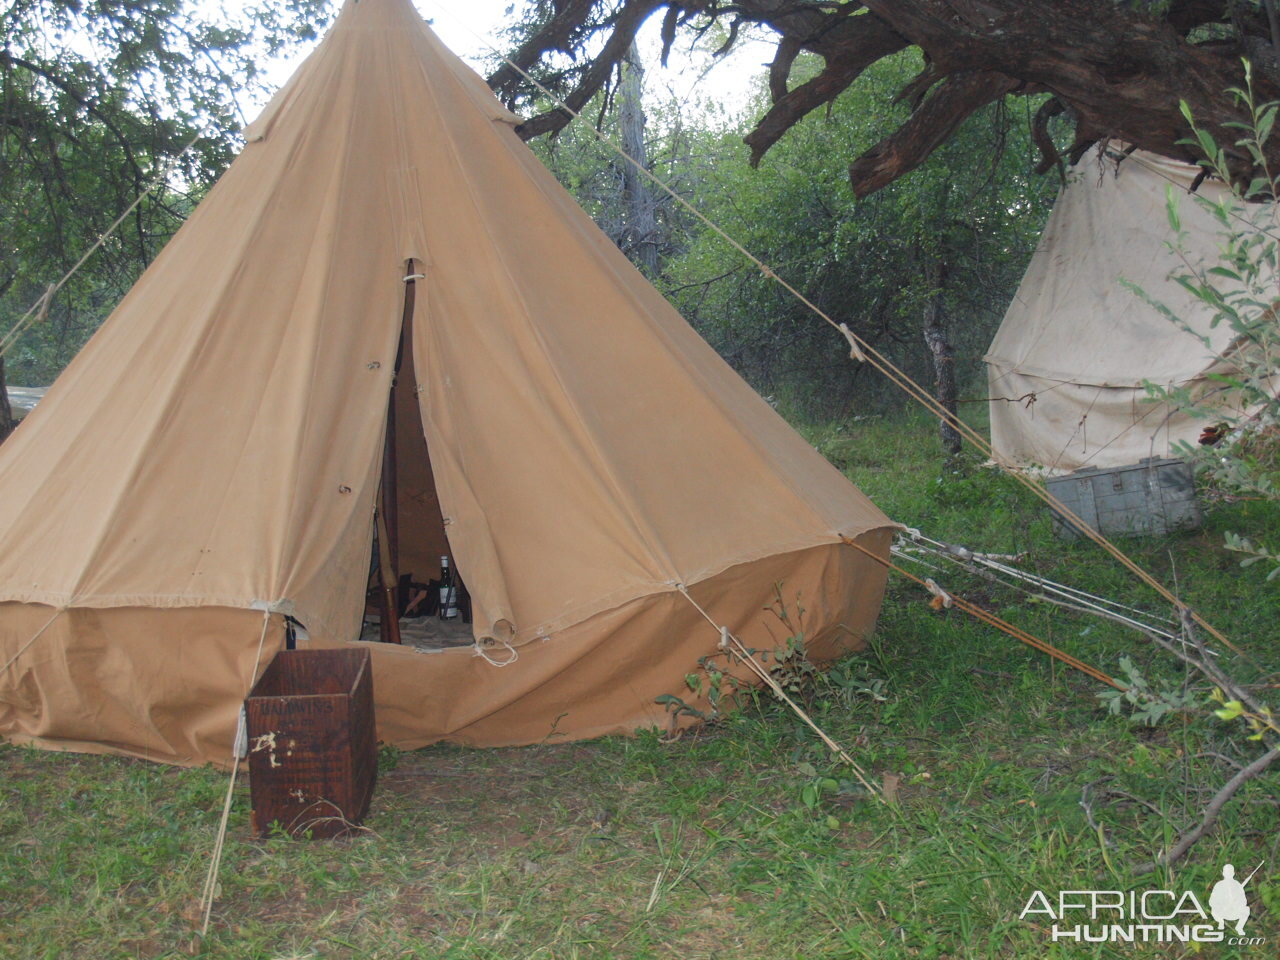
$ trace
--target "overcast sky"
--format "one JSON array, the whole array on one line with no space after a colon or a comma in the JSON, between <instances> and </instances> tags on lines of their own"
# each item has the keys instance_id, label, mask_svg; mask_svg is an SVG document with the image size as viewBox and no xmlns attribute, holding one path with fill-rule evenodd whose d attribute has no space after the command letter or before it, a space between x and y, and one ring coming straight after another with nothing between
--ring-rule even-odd
<instances>
[{"instance_id":1,"label":"overcast sky","mask_svg":"<svg viewBox=\"0 0 1280 960\"><path fill-rule=\"evenodd\" d=\"M751 94L753 82L763 75L762 65L773 58L772 44L748 39L739 42L733 53L703 75L708 62L705 52L689 52L687 40L675 46L667 70L659 66L661 14L650 19L641 33L640 44L647 61L646 91L648 95L662 97L671 95L692 106L699 99L714 103L732 112L740 110ZM510 19L506 12L514 0L412 0L446 45L480 72L495 49L505 50L507 45L499 33ZM267 66L267 74L274 85L283 84L307 51L301 51L294 58ZM245 5L239 0L222 0L223 7L231 11Z\"/></svg>"}]
</instances>

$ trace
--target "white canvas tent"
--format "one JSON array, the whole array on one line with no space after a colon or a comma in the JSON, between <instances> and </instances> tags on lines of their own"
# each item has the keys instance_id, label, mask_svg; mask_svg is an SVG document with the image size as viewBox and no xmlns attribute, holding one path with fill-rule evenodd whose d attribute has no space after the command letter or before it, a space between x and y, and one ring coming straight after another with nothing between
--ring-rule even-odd
<instances>
[{"instance_id":1,"label":"white canvas tent","mask_svg":"<svg viewBox=\"0 0 1280 960\"><path fill-rule=\"evenodd\" d=\"M1077 164L1056 203L1027 272L987 354L992 443L998 456L1017 466L1042 469L1050 475L1133 464L1144 458L1171 456L1178 441L1194 442L1205 422L1149 399L1143 382L1204 390L1218 353L1229 348L1233 333L1226 327L1211 328L1209 312L1169 276L1185 266L1167 246L1175 238L1167 217L1166 187L1172 184L1181 194L1180 210L1192 262L1216 262L1222 226L1187 194L1199 169L1138 150L1121 161L1117 152L1102 153L1095 147ZM1186 320L1200 336L1184 331L1121 283L1127 279ZM1223 186L1205 181L1198 191L1212 199Z\"/></svg>"},{"instance_id":2,"label":"white canvas tent","mask_svg":"<svg viewBox=\"0 0 1280 960\"><path fill-rule=\"evenodd\" d=\"M447 549L472 591L476 645L432 653L372 642L378 738L408 748L444 738L472 744L510 744L620 732L669 721L660 694L696 701L683 679L716 651L722 624L760 651L776 647L783 627L762 610L780 588L818 660L858 646L876 622L886 571L845 539L887 558L890 522L731 371L592 224L513 132L512 121L481 80L443 47L406 0L349 0L328 36L247 132L247 147L0 453L0 735L52 748L120 752L176 763L226 762L251 677L281 645L286 615L306 625L305 645L340 648L358 642L384 457L398 449L399 568L429 578Z\"/></svg>"}]
</instances>

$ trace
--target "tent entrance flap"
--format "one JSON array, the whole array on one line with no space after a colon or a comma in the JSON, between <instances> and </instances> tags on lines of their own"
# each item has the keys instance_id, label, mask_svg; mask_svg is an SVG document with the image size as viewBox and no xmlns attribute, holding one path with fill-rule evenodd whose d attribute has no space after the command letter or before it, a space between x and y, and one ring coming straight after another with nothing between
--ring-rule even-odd
<instances>
[{"instance_id":1,"label":"tent entrance flap","mask_svg":"<svg viewBox=\"0 0 1280 960\"><path fill-rule=\"evenodd\" d=\"M413 319L417 278L413 259L406 264L404 308L393 385L388 405L385 442L375 530L374 585L378 588L381 640L400 642L388 633L398 632L395 613L402 612L410 594L402 585L426 583L441 576L440 556L451 554L418 403L418 390L413 353Z\"/></svg>"},{"instance_id":2,"label":"tent entrance flap","mask_svg":"<svg viewBox=\"0 0 1280 960\"><path fill-rule=\"evenodd\" d=\"M406 263L404 298L391 391L388 400L384 432L383 461L375 517L375 531L378 601L380 616L380 638L382 642L401 644L399 626L399 543L397 485L397 415L395 391L403 364L406 341L406 326L410 323L414 306L415 290L414 261L410 258Z\"/></svg>"}]
</instances>

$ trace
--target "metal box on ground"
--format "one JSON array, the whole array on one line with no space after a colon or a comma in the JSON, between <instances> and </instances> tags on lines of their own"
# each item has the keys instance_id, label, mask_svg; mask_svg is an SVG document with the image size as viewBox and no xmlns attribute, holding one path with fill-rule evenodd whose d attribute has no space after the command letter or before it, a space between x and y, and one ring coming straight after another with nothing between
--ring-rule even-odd
<instances>
[{"instance_id":1,"label":"metal box on ground","mask_svg":"<svg viewBox=\"0 0 1280 960\"><path fill-rule=\"evenodd\" d=\"M1048 491L1092 528L1105 535L1161 535L1176 530L1194 529L1201 525L1202 519L1196 500L1192 467L1184 460L1148 458L1135 465L1107 469L1089 468L1045 481ZM1054 511L1055 530L1061 537L1074 538L1081 534L1060 513Z\"/></svg>"},{"instance_id":2,"label":"metal box on ground","mask_svg":"<svg viewBox=\"0 0 1280 960\"><path fill-rule=\"evenodd\" d=\"M277 654L245 701L253 831L263 837L281 829L292 836L333 837L353 832L367 814L376 776L377 762L370 653L366 650L284 650Z\"/></svg>"}]
</instances>

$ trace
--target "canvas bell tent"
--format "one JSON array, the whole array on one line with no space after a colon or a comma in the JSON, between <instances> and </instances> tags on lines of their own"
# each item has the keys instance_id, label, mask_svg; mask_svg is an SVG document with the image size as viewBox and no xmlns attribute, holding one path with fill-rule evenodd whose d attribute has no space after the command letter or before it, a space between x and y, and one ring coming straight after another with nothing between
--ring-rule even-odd
<instances>
[{"instance_id":1,"label":"canvas bell tent","mask_svg":"<svg viewBox=\"0 0 1280 960\"><path fill-rule=\"evenodd\" d=\"M517 744L666 724L660 694L689 695L683 678L716 649L722 623L752 647L771 650L786 632L763 612L778 584L819 659L859 645L876 620L886 573L844 537L887 557L888 520L723 363L592 224L523 144L484 83L443 47L406 0L349 0L328 36L250 128L242 154L0 453L0 731L11 740L64 749L114 751L178 763L227 762L240 706L254 675L282 645L287 615L306 627L298 645L332 648L359 642L384 458L395 449L398 569L433 577L449 552L473 595L475 645L426 654L389 643L371 643L379 738L408 748L444 738L471 744ZM385 438L393 380L394 443Z\"/></svg>"},{"instance_id":2,"label":"canvas bell tent","mask_svg":"<svg viewBox=\"0 0 1280 960\"><path fill-rule=\"evenodd\" d=\"M1225 324L1212 329L1208 310L1169 276L1187 267L1167 246L1175 237L1168 220L1166 186L1177 189L1186 251L1192 263L1216 264L1223 227L1187 193L1200 169L1138 150L1121 160L1119 152L1093 148L1078 162L1056 203L1027 272L987 354L992 444L998 456L1016 466L1038 468L1053 476L1087 467L1110 468L1173 455L1178 441L1193 442L1206 423L1164 403L1150 401L1144 382L1188 388L1202 395L1234 335ZM1197 333L1181 329L1121 282L1126 279L1184 319ZM1211 200L1226 188L1205 181L1197 191Z\"/></svg>"}]
</instances>

